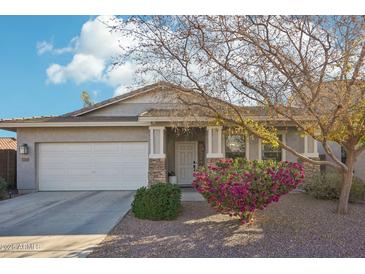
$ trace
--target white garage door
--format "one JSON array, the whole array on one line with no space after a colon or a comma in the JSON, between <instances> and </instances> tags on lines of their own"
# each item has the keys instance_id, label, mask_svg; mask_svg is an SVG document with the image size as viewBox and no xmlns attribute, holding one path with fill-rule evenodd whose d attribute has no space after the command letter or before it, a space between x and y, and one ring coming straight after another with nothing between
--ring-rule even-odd
<instances>
[{"instance_id":1,"label":"white garage door","mask_svg":"<svg viewBox=\"0 0 365 274\"><path fill-rule=\"evenodd\" d=\"M142 186L147 185L148 163L148 146L146 142L121 142L117 143L42 143L38 145L38 173L39 191L70 190L134 190Z\"/></svg>"}]
</instances>

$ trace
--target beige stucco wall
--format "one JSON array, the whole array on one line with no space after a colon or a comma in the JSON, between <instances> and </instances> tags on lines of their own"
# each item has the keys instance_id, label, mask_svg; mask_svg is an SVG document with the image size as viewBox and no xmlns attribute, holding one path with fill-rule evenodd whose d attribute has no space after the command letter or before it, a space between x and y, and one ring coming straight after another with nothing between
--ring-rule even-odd
<instances>
[{"instance_id":1,"label":"beige stucco wall","mask_svg":"<svg viewBox=\"0 0 365 274\"><path fill-rule=\"evenodd\" d=\"M358 157L355 163L354 168L354 175L359 178L363 180L365 183L365 152L362 152ZM341 147L338 143L334 142L329 142L329 146L330 146L334 155L340 160L341 160ZM318 146L318 150L319 154L324 155L325 155L326 159L326 160L333 161L327 154L324 150L322 145L320 143Z\"/></svg>"},{"instance_id":2,"label":"beige stucco wall","mask_svg":"<svg viewBox=\"0 0 365 274\"><path fill-rule=\"evenodd\" d=\"M302 136L300 136L299 132L295 129L289 129L286 134L286 142L288 145L289 146L293 148L298 152L300 153L304 153L304 137ZM297 157L291 153L287 151L286 154L286 159L293 162L297 161ZM309 140L313 142L313 139Z\"/></svg>"},{"instance_id":3,"label":"beige stucco wall","mask_svg":"<svg viewBox=\"0 0 365 274\"><path fill-rule=\"evenodd\" d=\"M355 171L355 176L359 177L361 179L365 182L365 152L362 152L358 157L354 167Z\"/></svg>"},{"instance_id":4,"label":"beige stucco wall","mask_svg":"<svg viewBox=\"0 0 365 274\"><path fill-rule=\"evenodd\" d=\"M26 143L29 147L29 153L26 157L18 153L17 159L18 163L17 176L17 183L18 189L22 192L29 192L37 190L36 183L36 161L37 157L36 152L36 144L44 142L102 142L139 141L148 141L149 135L148 127L90 127L86 128L22 128L17 130L18 146ZM24 157L27 160L23 160Z\"/></svg>"},{"instance_id":5,"label":"beige stucco wall","mask_svg":"<svg viewBox=\"0 0 365 274\"><path fill-rule=\"evenodd\" d=\"M328 142L328 144L331 148L334 155L340 160L341 160L341 146L335 142ZM319 143L318 148L318 153L321 155L326 155L326 160L333 161L327 154L324 149L321 143L320 145Z\"/></svg>"}]
</instances>

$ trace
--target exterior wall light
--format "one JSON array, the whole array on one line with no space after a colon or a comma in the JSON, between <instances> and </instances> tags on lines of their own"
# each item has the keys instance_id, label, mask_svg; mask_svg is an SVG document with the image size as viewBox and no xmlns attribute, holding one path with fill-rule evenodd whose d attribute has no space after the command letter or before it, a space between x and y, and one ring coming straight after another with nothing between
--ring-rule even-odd
<instances>
[{"instance_id":1,"label":"exterior wall light","mask_svg":"<svg viewBox=\"0 0 365 274\"><path fill-rule=\"evenodd\" d=\"M22 144L20 147L20 154L27 155L29 152L29 148L27 144Z\"/></svg>"}]
</instances>

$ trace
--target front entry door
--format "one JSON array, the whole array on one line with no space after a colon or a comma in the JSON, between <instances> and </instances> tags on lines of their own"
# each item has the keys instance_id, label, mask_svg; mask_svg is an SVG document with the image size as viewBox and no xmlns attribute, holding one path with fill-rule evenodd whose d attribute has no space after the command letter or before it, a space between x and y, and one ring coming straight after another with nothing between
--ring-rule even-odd
<instances>
[{"instance_id":1,"label":"front entry door","mask_svg":"<svg viewBox=\"0 0 365 274\"><path fill-rule=\"evenodd\" d=\"M178 184L185 185L190 185L193 180L193 173L197 165L197 142L176 142L175 147L175 151L176 163L175 161L177 180Z\"/></svg>"}]
</instances>

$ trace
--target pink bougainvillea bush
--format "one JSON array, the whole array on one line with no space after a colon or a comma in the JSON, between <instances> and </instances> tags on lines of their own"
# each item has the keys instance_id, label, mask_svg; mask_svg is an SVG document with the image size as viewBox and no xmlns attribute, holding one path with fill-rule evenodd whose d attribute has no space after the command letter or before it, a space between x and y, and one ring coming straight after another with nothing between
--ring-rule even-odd
<instances>
[{"instance_id":1,"label":"pink bougainvillea bush","mask_svg":"<svg viewBox=\"0 0 365 274\"><path fill-rule=\"evenodd\" d=\"M250 222L256 209L263 209L271 203L279 201L280 197L294 189L304 180L304 173L303 166L298 163L289 162L257 161L249 161L242 159L224 159L218 161L215 165L211 165L194 173L193 187L205 197L211 206L221 213L239 217L243 223Z\"/></svg>"}]
</instances>

